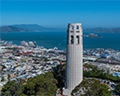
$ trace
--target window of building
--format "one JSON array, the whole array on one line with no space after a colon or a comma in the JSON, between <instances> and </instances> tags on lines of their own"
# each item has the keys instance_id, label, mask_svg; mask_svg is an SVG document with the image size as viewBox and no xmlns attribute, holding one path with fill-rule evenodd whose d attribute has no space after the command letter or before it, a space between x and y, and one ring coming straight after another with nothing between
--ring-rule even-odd
<instances>
[{"instance_id":1,"label":"window of building","mask_svg":"<svg viewBox=\"0 0 120 96\"><path fill-rule=\"evenodd\" d=\"M74 44L74 36L71 36L71 44Z\"/></svg>"},{"instance_id":2,"label":"window of building","mask_svg":"<svg viewBox=\"0 0 120 96\"><path fill-rule=\"evenodd\" d=\"M74 28L74 26L71 26L72 31Z\"/></svg>"},{"instance_id":3,"label":"window of building","mask_svg":"<svg viewBox=\"0 0 120 96\"><path fill-rule=\"evenodd\" d=\"M79 33L79 31L76 31L76 33Z\"/></svg>"},{"instance_id":4,"label":"window of building","mask_svg":"<svg viewBox=\"0 0 120 96\"><path fill-rule=\"evenodd\" d=\"M76 29L79 29L79 26L77 24Z\"/></svg>"},{"instance_id":5,"label":"window of building","mask_svg":"<svg viewBox=\"0 0 120 96\"><path fill-rule=\"evenodd\" d=\"M76 44L79 44L79 36L76 36Z\"/></svg>"}]
</instances>

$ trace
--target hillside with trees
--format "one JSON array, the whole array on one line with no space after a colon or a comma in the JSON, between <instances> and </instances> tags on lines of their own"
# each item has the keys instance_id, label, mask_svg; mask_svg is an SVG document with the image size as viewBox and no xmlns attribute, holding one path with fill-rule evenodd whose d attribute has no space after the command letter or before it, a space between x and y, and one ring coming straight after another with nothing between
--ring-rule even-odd
<instances>
[{"instance_id":1,"label":"hillside with trees","mask_svg":"<svg viewBox=\"0 0 120 96\"><path fill-rule=\"evenodd\" d=\"M10 81L6 83L8 84L5 84L2 90L2 96L55 96L57 89L58 89L56 85L57 84L57 80L55 79L54 78L52 73L46 73L44 74L38 75L37 77L33 78L31 78L27 81L22 80L14 81Z\"/></svg>"},{"instance_id":2,"label":"hillside with trees","mask_svg":"<svg viewBox=\"0 0 120 96\"><path fill-rule=\"evenodd\" d=\"M94 79L83 79L82 83L81 83L77 86L75 88L72 92L71 95L74 96L112 96L112 92L107 90L109 89L107 85L103 84L98 80Z\"/></svg>"},{"instance_id":3,"label":"hillside with trees","mask_svg":"<svg viewBox=\"0 0 120 96\"><path fill-rule=\"evenodd\" d=\"M10 81L5 84L1 92L2 96L55 96L57 89L60 88L65 87L65 74L66 66L65 64L63 65L58 65L58 66L53 68L52 72L48 72L44 74L39 75L33 78L28 79L27 81L19 79L18 81ZM106 84L102 84L99 80L95 79L96 78L106 79L111 81L118 82L118 84L113 92L114 91L119 93L120 95L120 79L119 77L115 77L106 73L105 74L103 70L98 70L96 66L92 65L89 65L87 64L83 66L87 68L92 68L92 70L90 71L83 71L83 73L84 77L83 82L81 83L77 86L75 88L72 92L72 96L111 96L112 94L112 92L107 90L109 89L108 86ZM87 79L84 79L86 78L87 76ZM83 92L84 94L84 95L82 94Z\"/></svg>"}]
</instances>

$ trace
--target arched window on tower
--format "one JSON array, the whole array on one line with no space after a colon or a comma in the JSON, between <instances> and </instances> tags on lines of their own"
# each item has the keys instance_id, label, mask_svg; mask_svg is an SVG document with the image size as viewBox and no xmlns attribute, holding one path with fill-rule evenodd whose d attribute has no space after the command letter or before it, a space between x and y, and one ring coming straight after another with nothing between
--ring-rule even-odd
<instances>
[{"instance_id":1,"label":"arched window on tower","mask_svg":"<svg viewBox=\"0 0 120 96\"><path fill-rule=\"evenodd\" d=\"M76 44L79 44L79 36L76 36Z\"/></svg>"},{"instance_id":2,"label":"arched window on tower","mask_svg":"<svg viewBox=\"0 0 120 96\"><path fill-rule=\"evenodd\" d=\"M74 44L74 36L71 36L71 44Z\"/></svg>"},{"instance_id":3,"label":"arched window on tower","mask_svg":"<svg viewBox=\"0 0 120 96\"><path fill-rule=\"evenodd\" d=\"M74 28L74 26L71 26L72 31Z\"/></svg>"},{"instance_id":4,"label":"arched window on tower","mask_svg":"<svg viewBox=\"0 0 120 96\"><path fill-rule=\"evenodd\" d=\"M79 29L79 26L77 24L76 29Z\"/></svg>"}]
</instances>

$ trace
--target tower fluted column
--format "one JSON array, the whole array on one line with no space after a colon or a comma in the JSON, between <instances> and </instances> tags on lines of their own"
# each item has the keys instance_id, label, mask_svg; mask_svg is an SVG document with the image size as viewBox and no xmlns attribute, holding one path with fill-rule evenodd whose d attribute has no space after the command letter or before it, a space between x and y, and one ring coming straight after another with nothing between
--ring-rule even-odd
<instances>
[{"instance_id":1,"label":"tower fluted column","mask_svg":"<svg viewBox=\"0 0 120 96\"><path fill-rule=\"evenodd\" d=\"M83 39L82 35L83 31L82 33L82 28L81 23L70 23L68 24L67 35L67 57L66 61L67 59L66 64L66 89L68 89L70 93L79 83L81 83L83 79L83 44L82 39Z\"/></svg>"}]
</instances>

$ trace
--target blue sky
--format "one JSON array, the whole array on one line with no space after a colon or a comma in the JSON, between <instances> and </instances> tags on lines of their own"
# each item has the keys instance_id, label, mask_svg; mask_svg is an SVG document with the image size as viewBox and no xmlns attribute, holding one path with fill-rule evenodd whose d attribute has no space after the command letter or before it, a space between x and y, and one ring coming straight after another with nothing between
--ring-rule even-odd
<instances>
[{"instance_id":1,"label":"blue sky","mask_svg":"<svg viewBox=\"0 0 120 96\"><path fill-rule=\"evenodd\" d=\"M1 25L23 24L39 24L39 25L47 27L64 28L66 27L68 23L82 23L83 27L86 28L105 27L111 27L113 28L120 27L120 0L113 0L115 1L109 0L93 0L95 1L87 0L45 0L3 0L1 2L1 10L0 14L1 18Z\"/></svg>"}]
</instances>

